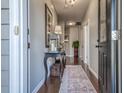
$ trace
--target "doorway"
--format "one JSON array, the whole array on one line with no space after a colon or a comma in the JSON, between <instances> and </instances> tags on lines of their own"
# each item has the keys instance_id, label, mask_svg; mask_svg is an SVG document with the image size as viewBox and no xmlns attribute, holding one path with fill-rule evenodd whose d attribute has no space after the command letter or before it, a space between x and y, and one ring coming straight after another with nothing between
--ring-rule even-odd
<instances>
[{"instance_id":1,"label":"doorway","mask_svg":"<svg viewBox=\"0 0 124 93\"><path fill-rule=\"evenodd\" d=\"M91 65L89 64L90 60L89 57L90 59L89 51L90 47L89 49L89 39L90 41L89 32L89 23L87 22L84 26L83 24L84 36L84 51L85 49L84 54L85 56L84 61L87 65Z\"/></svg>"},{"instance_id":2,"label":"doorway","mask_svg":"<svg viewBox=\"0 0 124 93\"><path fill-rule=\"evenodd\" d=\"M40 0L39 0L36 5L35 0L30 3L35 5L34 6L34 7L29 6L27 3L27 1L21 2L21 11L20 11L22 15L21 18L21 26L20 24L21 30L22 31L21 34L22 34L21 39L21 54L20 60L21 58L21 67L20 72L18 71L22 77L21 78L22 83L20 83L21 89L22 93L24 93L25 90L26 91L26 93L28 88L28 92L32 91L36 89L35 87L42 85L44 80L44 74L43 63L42 65L45 49L45 35L44 30L46 29L42 29L45 27L44 18L45 20L44 13L44 3L40 4ZM111 79L117 79L115 80L118 84L118 85L121 84L117 81L116 80L121 77L118 77L117 75L119 70L116 69L118 68L113 68L113 71L111 67L114 64L112 64L108 62L112 62L112 56L119 56L115 54L111 48L113 48L117 50L117 46L115 45L118 43L120 44L117 40L113 42L112 40L111 42L111 26L112 22L108 22L111 20L111 10L110 10L112 6L111 5L113 1L114 0L109 0L105 2L103 1L105 0L100 0L100 2L103 2L100 5L108 4L102 8L98 7L101 9L103 9L107 6L108 11L107 11L105 15L108 20L100 20L100 26L98 34L99 34L99 41L98 39L99 45L97 46L97 39L94 40L95 44L94 43L90 45L89 43L93 43L90 41L91 39L90 35L91 36L92 36L90 32L92 29L92 33L94 33L92 28L91 30L89 20L84 26L84 37L85 43L84 41L85 54L84 58L86 63L92 67L95 72L97 72L97 69L95 68L97 64L94 65L93 63L91 64L90 65L91 61L90 51L93 50L95 51L95 49L97 50L99 49L99 79L100 89L101 93L103 92L107 93L111 93L111 90L112 89L116 89L117 85L116 86L112 86L111 84L113 83L114 84L116 82L111 82L110 78ZM30 69L30 37L32 37L31 39L34 43L32 44L34 51L32 52L32 56L35 52L35 54L39 53L36 58L38 60L36 60L32 58L32 66ZM31 20L33 24L31 24L32 28L31 27L33 37L29 35L29 28L30 28L29 24L30 18L26 18L30 16L33 19ZM30 9L26 7L30 7L32 11L31 14L36 17L32 17L31 15L28 15ZM101 33L103 29L101 29L105 26L107 26L106 30L104 29L105 30ZM112 90L113 92L112 93L116 93L118 90L119 89L115 90ZM94 56L93 55L92 59L98 60L98 58L94 58ZM30 81L30 74L32 74L32 78ZM114 76L108 76L112 73L113 73ZM25 11L23 8L23 4L25 8L24 9L28 9ZM101 11L103 11L104 10L100 10L100 12L102 15ZM31 8L34 8L35 6L35 9L34 10ZM116 46L111 46L111 44L114 45ZM38 71L41 73L36 73ZM40 7L36 7L37 5ZM40 25L41 23L42 25L42 26ZM108 31L106 32L104 32L104 31ZM97 38L96 35L95 38ZM99 48L97 49L96 47L97 47ZM115 52L117 53L119 51ZM116 61L118 59L117 57ZM32 86L31 90L30 88ZM23 14L22 11L24 12ZM113 55L111 54L114 53ZM32 71L31 73L29 72ZM117 72L115 73L112 72ZM37 77L39 78L34 78ZM28 32L28 36L27 34ZM102 41L101 39L102 37ZM34 68L35 66L35 70Z\"/></svg>"}]
</instances>

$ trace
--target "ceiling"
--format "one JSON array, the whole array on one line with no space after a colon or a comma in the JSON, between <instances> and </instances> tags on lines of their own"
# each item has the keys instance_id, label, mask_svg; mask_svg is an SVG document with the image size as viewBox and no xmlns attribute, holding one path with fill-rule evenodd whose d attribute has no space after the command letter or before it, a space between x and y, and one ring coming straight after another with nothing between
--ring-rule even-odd
<instances>
[{"instance_id":1,"label":"ceiling","mask_svg":"<svg viewBox=\"0 0 124 93\"><path fill-rule=\"evenodd\" d=\"M52 0L52 2L58 15L60 20L69 21L73 21L78 22L82 21L83 16L84 16L86 10L87 10L90 0L77 0L73 7L65 7L65 0Z\"/></svg>"}]
</instances>

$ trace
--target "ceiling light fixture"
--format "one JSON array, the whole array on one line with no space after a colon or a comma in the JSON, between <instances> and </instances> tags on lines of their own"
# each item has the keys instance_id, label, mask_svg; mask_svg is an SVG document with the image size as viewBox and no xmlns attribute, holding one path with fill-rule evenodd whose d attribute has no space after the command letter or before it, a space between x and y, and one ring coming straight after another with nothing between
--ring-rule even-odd
<instances>
[{"instance_id":1,"label":"ceiling light fixture","mask_svg":"<svg viewBox=\"0 0 124 93\"><path fill-rule=\"evenodd\" d=\"M72 6L76 3L77 0L65 0L65 7Z\"/></svg>"},{"instance_id":2,"label":"ceiling light fixture","mask_svg":"<svg viewBox=\"0 0 124 93\"><path fill-rule=\"evenodd\" d=\"M74 22L67 22L68 27L69 26L73 26L77 24Z\"/></svg>"}]
</instances>

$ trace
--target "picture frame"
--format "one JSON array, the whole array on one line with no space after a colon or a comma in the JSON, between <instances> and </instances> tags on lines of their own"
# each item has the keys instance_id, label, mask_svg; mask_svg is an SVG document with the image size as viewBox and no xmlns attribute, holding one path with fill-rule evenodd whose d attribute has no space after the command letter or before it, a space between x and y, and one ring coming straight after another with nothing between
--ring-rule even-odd
<instances>
[{"instance_id":1,"label":"picture frame","mask_svg":"<svg viewBox=\"0 0 124 93\"><path fill-rule=\"evenodd\" d=\"M46 3L45 6L45 44L46 48L49 48L50 38L50 34L52 30L53 17L52 13Z\"/></svg>"}]
</instances>

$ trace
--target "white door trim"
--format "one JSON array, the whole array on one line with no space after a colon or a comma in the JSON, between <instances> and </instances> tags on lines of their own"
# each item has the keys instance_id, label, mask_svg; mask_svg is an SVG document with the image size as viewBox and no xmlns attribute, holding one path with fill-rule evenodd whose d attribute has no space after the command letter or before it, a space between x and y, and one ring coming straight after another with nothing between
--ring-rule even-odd
<instances>
[{"instance_id":1,"label":"white door trim","mask_svg":"<svg viewBox=\"0 0 124 93\"><path fill-rule=\"evenodd\" d=\"M19 60L20 62L19 58L20 54L19 56L19 47L20 49L19 42L19 35L15 35L15 32L13 31L19 31L19 8L18 4L19 6L19 1L17 0L10 0L9 7L10 5L10 81L9 85L10 83L10 87L9 89L10 93L19 93Z\"/></svg>"},{"instance_id":2,"label":"white door trim","mask_svg":"<svg viewBox=\"0 0 124 93\"><path fill-rule=\"evenodd\" d=\"M8 84L10 84L10 88L9 93L27 93L27 9L26 11L27 7L27 0L12 0L8 1L11 3L9 3L10 9L10 81L9 79L10 83Z\"/></svg>"},{"instance_id":3,"label":"white door trim","mask_svg":"<svg viewBox=\"0 0 124 93\"><path fill-rule=\"evenodd\" d=\"M20 93L27 93L28 86L27 81L28 83L27 77L28 73L27 68L28 61L27 63L27 28L28 30L27 25L27 0L19 0L20 2L20 82L21 80L20 85Z\"/></svg>"},{"instance_id":4,"label":"white door trim","mask_svg":"<svg viewBox=\"0 0 124 93\"><path fill-rule=\"evenodd\" d=\"M85 39L84 44L84 55L85 59L84 57L84 62L88 65L90 65L90 53L89 55L90 47L89 43L90 45L89 41L90 43L89 39L90 40L89 34L89 20L86 22L85 23L83 26L84 30L84 41Z\"/></svg>"},{"instance_id":5,"label":"white door trim","mask_svg":"<svg viewBox=\"0 0 124 93\"><path fill-rule=\"evenodd\" d=\"M28 38L27 42L30 43L31 43L30 40L30 0L27 0L27 21L28 33L27 40ZM27 53L28 53L27 56L28 54L27 59L28 63L27 64L27 68L28 72L27 70L28 74L27 72L28 77L27 75L28 82L27 80L28 84L28 92L26 93L31 93L30 90L30 48L28 48Z\"/></svg>"}]
</instances>

